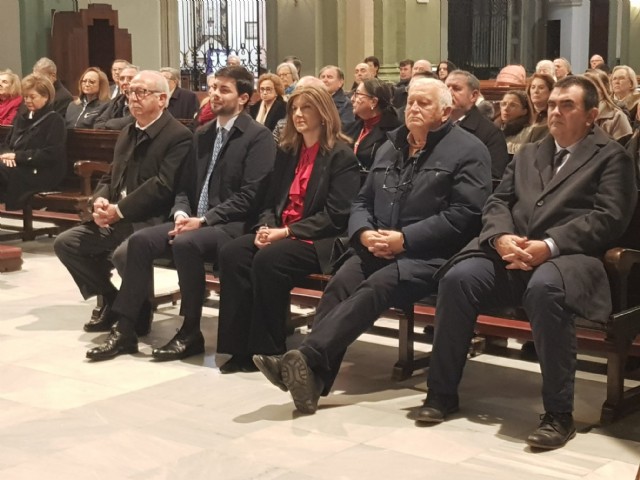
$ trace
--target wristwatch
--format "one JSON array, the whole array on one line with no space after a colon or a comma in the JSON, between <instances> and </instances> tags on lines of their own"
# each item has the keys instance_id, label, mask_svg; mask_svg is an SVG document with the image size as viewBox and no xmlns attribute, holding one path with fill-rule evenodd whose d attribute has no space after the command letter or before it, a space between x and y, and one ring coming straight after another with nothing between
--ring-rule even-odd
<instances>
[{"instance_id":1,"label":"wristwatch","mask_svg":"<svg viewBox=\"0 0 640 480\"><path fill-rule=\"evenodd\" d=\"M201 216L199 220L201 225L206 225L206 218L203 216L202 218Z\"/></svg>"}]
</instances>

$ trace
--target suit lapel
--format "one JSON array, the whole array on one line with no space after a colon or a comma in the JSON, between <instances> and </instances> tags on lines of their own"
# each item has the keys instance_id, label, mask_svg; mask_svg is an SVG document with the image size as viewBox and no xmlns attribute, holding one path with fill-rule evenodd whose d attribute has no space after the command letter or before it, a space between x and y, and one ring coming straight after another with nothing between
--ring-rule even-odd
<instances>
[{"instance_id":1,"label":"suit lapel","mask_svg":"<svg viewBox=\"0 0 640 480\"><path fill-rule=\"evenodd\" d=\"M540 144L536 152L535 167L538 172L541 184L544 190L547 186L549 181L553 175L552 167L554 154L555 154L555 142L552 136L548 135Z\"/></svg>"},{"instance_id":2,"label":"suit lapel","mask_svg":"<svg viewBox=\"0 0 640 480\"><path fill-rule=\"evenodd\" d=\"M281 187L279 190L280 196L277 201L276 208L276 212L279 218L280 218L289 201L289 193L295 174L295 170L299 161L300 152L298 150L297 154L288 154L284 167L281 173L280 183Z\"/></svg>"},{"instance_id":3,"label":"suit lapel","mask_svg":"<svg viewBox=\"0 0 640 480\"><path fill-rule=\"evenodd\" d=\"M215 121L210 124L209 128L200 135L198 142L198 147L196 164L197 176L197 187L200 189L204 181L215 140L217 125L217 121Z\"/></svg>"},{"instance_id":4,"label":"suit lapel","mask_svg":"<svg viewBox=\"0 0 640 480\"><path fill-rule=\"evenodd\" d=\"M304 203L304 217L313 204L321 183L325 177L325 172L328 164L327 153L320 149L316 158L314 164L307 186Z\"/></svg>"},{"instance_id":5,"label":"suit lapel","mask_svg":"<svg viewBox=\"0 0 640 480\"><path fill-rule=\"evenodd\" d=\"M562 183L592 158L599 150L597 143L598 140L596 134L591 133L581 142L580 142L575 150L569 157L558 173L554 176L546 187L545 190L553 189Z\"/></svg>"}]
</instances>

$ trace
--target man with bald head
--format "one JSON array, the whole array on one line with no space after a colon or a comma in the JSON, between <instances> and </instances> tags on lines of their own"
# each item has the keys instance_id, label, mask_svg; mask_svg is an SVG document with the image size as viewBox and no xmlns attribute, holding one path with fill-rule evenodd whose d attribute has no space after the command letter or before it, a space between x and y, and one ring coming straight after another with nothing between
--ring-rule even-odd
<instances>
[{"instance_id":1,"label":"man with bald head","mask_svg":"<svg viewBox=\"0 0 640 480\"><path fill-rule=\"evenodd\" d=\"M412 76L420 72L426 72L433 73L431 63L427 60L423 59L419 59L414 62L412 69Z\"/></svg>"},{"instance_id":2,"label":"man with bald head","mask_svg":"<svg viewBox=\"0 0 640 480\"><path fill-rule=\"evenodd\" d=\"M452 105L451 94L440 80L419 78L410 83L404 125L389 133L389 140L378 149L372 168L352 207L348 229L351 245L355 252L340 268L330 281L317 308L313 329L298 349L289 351L282 356L255 355L253 360L263 374L276 386L291 393L296 409L303 413L315 413L320 395L328 394L337 375L347 347L374 324L379 315L393 305L408 305L435 291L438 283L432 278L438 267L467 243L478 232L482 207L491 190L490 160L488 150L477 138L462 129L454 127L449 120Z\"/></svg>"},{"instance_id":3,"label":"man with bald head","mask_svg":"<svg viewBox=\"0 0 640 480\"><path fill-rule=\"evenodd\" d=\"M596 69L600 65L605 64L604 58L600 55L598 54L594 54L590 59L589 64L591 69Z\"/></svg>"},{"instance_id":4,"label":"man with bald head","mask_svg":"<svg viewBox=\"0 0 640 480\"><path fill-rule=\"evenodd\" d=\"M129 107L135 122L128 125L122 130L116 142L111 170L98 184L91 199L93 220L64 232L57 237L54 243L55 253L71 274L85 299L100 294L104 300L102 310L97 318L93 318L83 327L87 332L108 331L112 324L111 308L118 292L110 280L112 264L122 273L125 264L127 239L134 231L162 222L167 216L172 205L176 178L191 146L192 133L165 110L169 90L166 80L159 72L143 71L136 75L128 86ZM141 322L138 326L140 334L148 332L151 309L148 302L140 312Z\"/></svg>"},{"instance_id":5,"label":"man with bald head","mask_svg":"<svg viewBox=\"0 0 640 480\"><path fill-rule=\"evenodd\" d=\"M126 126L135 121L130 112L129 107L129 99L128 94L129 84L138 73L138 67L131 65L126 65L120 72L118 76L118 87L120 94L110 100L109 104L105 109L98 117L94 125L94 129L121 130Z\"/></svg>"}]
</instances>

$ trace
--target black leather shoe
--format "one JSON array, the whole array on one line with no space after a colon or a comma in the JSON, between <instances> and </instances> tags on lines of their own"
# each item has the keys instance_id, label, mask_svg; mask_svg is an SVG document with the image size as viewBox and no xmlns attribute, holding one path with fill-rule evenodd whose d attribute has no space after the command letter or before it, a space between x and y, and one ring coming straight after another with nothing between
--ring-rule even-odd
<instances>
[{"instance_id":1,"label":"black leather shoe","mask_svg":"<svg viewBox=\"0 0 640 480\"><path fill-rule=\"evenodd\" d=\"M124 354L138 353L138 343L136 335L124 335L113 328L105 343L91 349L86 352L86 357L91 360L105 360L114 358L119 355Z\"/></svg>"},{"instance_id":2,"label":"black leather shoe","mask_svg":"<svg viewBox=\"0 0 640 480\"><path fill-rule=\"evenodd\" d=\"M576 431L571 413L554 413L548 412L540 416L541 421L537 429L527 437L526 442L530 447L541 449L556 449L562 447L571 439L575 437Z\"/></svg>"},{"instance_id":3,"label":"black leather shoe","mask_svg":"<svg viewBox=\"0 0 640 480\"><path fill-rule=\"evenodd\" d=\"M146 336L150 333L153 317L153 308L150 302L147 299L143 304L135 324L135 330L138 337Z\"/></svg>"},{"instance_id":4,"label":"black leather shoe","mask_svg":"<svg viewBox=\"0 0 640 480\"><path fill-rule=\"evenodd\" d=\"M112 304L105 302L102 307L99 315L97 318L93 318L83 326L84 331L89 332L108 332L117 320L117 316L112 310Z\"/></svg>"},{"instance_id":5,"label":"black leather shoe","mask_svg":"<svg viewBox=\"0 0 640 480\"><path fill-rule=\"evenodd\" d=\"M283 382L290 392L297 410L302 413L308 414L312 414L316 412L321 391L322 391L322 383L320 379L316 377L312 369L308 366L306 358L299 350L290 350L283 355L281 362L281 373Z\"/></svg>"},{"instance_id":6,"label":"black leather shoe","mask_svg":"<svg viewBox=\"0 0 640 480\"><path fill-rule=\"evenodd\" d=\"M415 419L417 422L430 423L440 423L444 421L447 416L458 411L459 410L458 395L442 395L430 393L417 413Z\"/></svg>"},{"instance_id":7,"label":"black leather shoe","mask_svg":"<svg viewBox=\"0 0 640 480\"><path fill-rule=\"evenodd\" d=\"M195 355L200 354L204 352L204 338L200 330L190 334L186 334L180 331L165 345L161 347L152 349L152 355L155 360L163 361L180 360Z\"/></svg>"},{"instance_id":8,"label":"black leather shoe","mask_svg":"<svg viewBox=\"0 0 640 480\"><path fill-rule=\"evenodd\" d=\"M242 372L257 372L258 368L254 364L250 355L234 355L223 365L219 369L222 374L228 374Z\"/></svg>"},{"instance_id":9,"label":"black leather shoe","mask_svg":"<svg viewBox=\"0 0 640 480\"><path fill-rule=\"evenodd\" d=\"M253 355L253 362L255 365L271 383L286 393L288 389L284 383L282 378L281 367L283 355L277 355L273 356L267 355Z\"/></svg>"}]
</instances>

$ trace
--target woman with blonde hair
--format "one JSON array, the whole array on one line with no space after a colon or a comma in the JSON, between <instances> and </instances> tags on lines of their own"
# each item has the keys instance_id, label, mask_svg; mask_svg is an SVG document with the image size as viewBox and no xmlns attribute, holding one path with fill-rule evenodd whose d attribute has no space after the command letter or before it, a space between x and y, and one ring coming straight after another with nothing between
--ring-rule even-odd
<instances>
[{"instance_id":1,"label":"woman with blonde hair","mask_svg":"<svg viewBox=\"0 0 640 480\"><path fill-rule=\"evenodd\" d=\"M620 107L627 111L631 123L640 119L640 112L638 112L638 104L640 101L640 93L637 92L638 84L635 71L630 67L626 65L619 65L613 68L610 79L611 88L613 93L613 98Z\"/></svg>"},{"instance_id":2,"label":"woman with blonde hair","mask_svg":"<svg viewBox=\"0 0 640 480\"><path fill-rule=\"evenodd\" d=\"M99 115L106 109L110 100L110 92L108 79L105 73L97 67L89 67L84 71L79 80L78 85L78 98L69 104L67 108L65 117L67 128L80 128L91 129Z\"/></svg>"},{"instance_id":3,"label":"woman with blonde hair","mask_svg":"<svg viewBox=\"0 0 640 480\"><path fill-rule=\"evenodd\" d=\"M22 102L20 78L10 70L0 71L0 125L11 125L15 117Z\"/></svg>"},{"instance_id":4,"label":"woman with blonde hair","mask_svg":"<svg viewBox=\"0 0 640 480\"><path fill-rule=\"evenodd\" d=\"M585 76L595 84L599 97L599 112L595 122L599 126L614 139L623 145L630 138L633 132L631 125L627 116L623 110L619 107L608 93L605 85L609 82L609 77L604 71L597 69L585 71Z\"/></svg>"},{"instance_id":5,"label":"woman with blonde hair","mask_svg":"<svg viewBox=\"0 0 640 480\"><path fill-rule=\"evenodd\" d=\"M258 78L258 91L260 95L260 100L250 107L250 114L257 122L262 124L272 131L280 119L284 118L286 114L286 103L283 97L284 93L283 83L278 76L271 73L265 73Z\"/></svg>"},{"instance_id":6,"label":"woman with blonde hair","mask_svg":"<svg viewBox=\"0 0 640 480\"><path fill-rule=\"evenodd\" d=\"M335 239L346 230L351 204L359 189L360 181L356 158L342 133L340 120L331 96L323 89L315 87L301 87L294 91L288 102L286 124L277 154L265 205L254 233L237 238L224 246L220 256L220 306L218 326L218 352L232 354L231 359L220 368L221 373L258 370L252 362L252 354L278 355L286 351L286 325L289 309L289 293L297 281L311 273L332 273L331 254Z\"/></svg>"}]
</instances>

